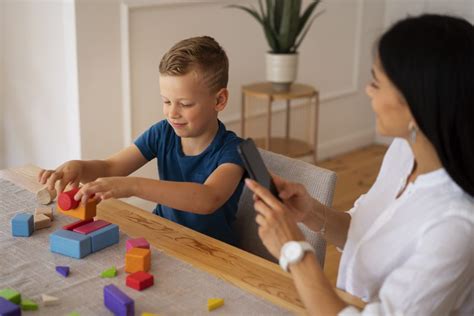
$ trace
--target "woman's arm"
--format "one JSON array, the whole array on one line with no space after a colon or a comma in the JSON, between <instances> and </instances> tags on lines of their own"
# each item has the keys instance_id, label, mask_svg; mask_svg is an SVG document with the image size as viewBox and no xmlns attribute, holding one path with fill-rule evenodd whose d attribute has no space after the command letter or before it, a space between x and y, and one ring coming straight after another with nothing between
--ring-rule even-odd
<instances>
[{"instance_id":1,"label":"woman's arm","mask_svg":"<svg viewBox=\"0 0 474 316\"><path fill-rule=\"evenodd\" d=\"M297 290L306 308L309 315L336 315L347 306L338 296L325 276L313 253L306 252L306 254L301 262L288 266Z\"/></svg>"},{"instance_id":2,"label":"woman's arm","mask_svg":"<svg viewBox=\"0 0 474 316\"><path fill-rule=\"evenodd\" d=\"M273 178L279 192L280 197L292 215L295 221L301 222L315 232L319 232L324 228L325 232L324 237L331 243L343 249L346 239L351 219L350 215L344 212L337 211L324 205L310 196L305 187L301 184L287 181L273 174Z\"/></svg>"}]
</instances>

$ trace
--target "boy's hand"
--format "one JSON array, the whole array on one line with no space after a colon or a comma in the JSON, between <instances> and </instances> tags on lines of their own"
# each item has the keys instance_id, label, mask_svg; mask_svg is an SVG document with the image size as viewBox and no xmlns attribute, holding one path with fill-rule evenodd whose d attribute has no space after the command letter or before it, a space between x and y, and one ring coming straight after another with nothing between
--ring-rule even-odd
<instances>
[{"instance_id":1,"label":"boy's hand","mask_svg":"<svg viewBox=\"0 0 474 316\"><path fill-rule=\"evenodd\" d=\"M85 184L75 196L75 200L82 200L82 203L86 203L89 198L95 194L98 197L103 200L111 198L123 198L133 196L137 185L137 180L133 177L107 177L105 178L99 178L92 182Z\"/></svg>"},{"instance_id":2,"label":"boy's hand","mask_svg":"<svg viewBox=\"0 0 474 316\"><path fill-rule=\"evenodd\" d=\"M43 169L39 172L38 177L38 181L42 184L47 184L49 190L55 190L55 185L57 181L59 181L58 190L59 193L63 192L67 185L69 185L73 188L77 188L80 182L83 170L81 161L75 160L71 160L61 165L55 170L47 170Z\"/></svg>"}]
</instances>

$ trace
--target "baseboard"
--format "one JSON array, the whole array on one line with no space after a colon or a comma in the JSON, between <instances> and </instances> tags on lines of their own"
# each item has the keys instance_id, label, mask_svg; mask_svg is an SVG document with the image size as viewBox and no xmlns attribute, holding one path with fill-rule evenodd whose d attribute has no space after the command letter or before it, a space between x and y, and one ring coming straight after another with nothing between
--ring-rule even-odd
<instances>
[{"instance_id":1,"label":"baseboard","mask_svg":"<svg viewBox=\"0 0 474 316\"><path fill-rule=\"evenodd\" d=\"M364 130L354 133L350 135L338 138L322 143L318 144L318 159L319 161L327 159L337 155L351 151L374 143L375 139L375 132L374 127L370 129Z\"/></svg>"}]
</instances>

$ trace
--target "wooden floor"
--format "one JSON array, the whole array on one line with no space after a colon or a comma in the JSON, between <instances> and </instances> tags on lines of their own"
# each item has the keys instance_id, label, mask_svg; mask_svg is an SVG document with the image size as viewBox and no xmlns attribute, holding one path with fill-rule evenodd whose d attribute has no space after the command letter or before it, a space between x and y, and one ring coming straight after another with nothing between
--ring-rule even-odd
<instances>
[{"instance_id":1,"label":"wooden floor","mask_svg":"<svg viewBox=\"0 0 474 316\"><path fill-rule=\"evenodd\" d=\"M333 202L333 206L336 210L343 211L349 210L358 197L368 191L375 180L382 162L383 157L388 147L381 145L371 145L371 146L356 150L318 163L319 166L336 172L337 176L336 190ZM333 245L329 245L326 252L325 269L325 274L334 286L336 283L340 257L340 253Z\"/></svg>"}]
</instances>

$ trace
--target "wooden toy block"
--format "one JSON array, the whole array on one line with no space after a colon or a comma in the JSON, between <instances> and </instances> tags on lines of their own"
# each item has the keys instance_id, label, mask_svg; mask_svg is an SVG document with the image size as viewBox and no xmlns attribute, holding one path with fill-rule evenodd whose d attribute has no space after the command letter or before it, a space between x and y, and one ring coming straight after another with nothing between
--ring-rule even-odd
<instances>
[{"instance_id":1,"label":"wooden toy block","mask_svg":"<svg viewBox=\"0 0 474 316\"><path fill-rule=\"evenodd\" d=\"M126 286L127 286L136 290L141 291L153 285L154 283L154 276L146 272L140 271L138 271L127 276L126 281Z\"/></svg>"},{"instance_id":2,"label":"wooden toy block","mask_svg":"<svg viewBox=\"0 0 474 316\"><path fill-rule=\"evenodd\" d=\"M211 298L207 300L208 311L211 311L216 309L224 305L224 299L220 298Z\"/></svg>"},{"instance_id":3,"label":"wooden toy block","mask_svg":"<svg viewBox=\"0 0 474 316\"><path fill-rule=\"evenodd\" d=\"M89 223L93 222L93 218L89 218L91 219L84 220L80 220L64 226L63 227L64 230L68 230L72 231L76 228L86 224Z\"/></svg>"},{"instance_id":4,"label":"wooden toy block","mask_svg":"<svg viewBox=\"0 0 474 316\"><path fill-rule=\"evenodd\" d=\"M30 237L34 230L34 222L33 215L31 214L25 213L21 213L16 215L15 216L11 221L12 231L12 235L18 237Z\"/></svg>"},{"instance_id":5,"label":"wooden toy block","mask_svg":"<svg viewBox=\"0 0 474 316\"><path fill-rule=\"evenodd\" d=\"M37 201L41 204L46 205L50 204L56 197L57 193L56 194L56 190L50 190L46 187L40 190L36 193L36 197Z\"/></svg>"},{"instance_id":6,"label":"wooden toy block","mask_svg":"<svg viewBox=\"0 0 474 316\"><path fill-rule=\"evenodd\" d=\"M5 299L15 304L19 305L21 302L21 294L18 292L14 290L9 288L5 288L5 289L0 290L0 297Z\"/></svg>"},{"instance_id":7,"label":"wooden toy block","mask_svg":"<svg viewBox=\"0 0 474 316\"><path fill-rule=\"evenodd\" d=\"M130 249L134 248L138 248L149 249L150 247L149 243L148 242L145 238L141 237L140 238L132 239L128 239L126 242L126 249L127 253Z\"/></svg>"},{"instance_id":8,"label":"wooden toy block","mask_svg":"<svg viewBox=\"0 0 474 316\"><path fill-rule=\"evenodd\" d=\"M91 243L91 238L87 235L77 233L67 230L63 230L61 229L56 231L49 236L50 242L50 251L61 254L67 256L79 259L84 257L88 255L92 252Z\"/></svg>"},{"instance_id":9,"label":"wooden toy block","mask_svg":"<svg viewBox=\"0 0 474 316\"><path fill-rule=\"evenodd\" d=\"M38 207L40 208L36 208L35 211L34 215L38 215L42 214L48 216L52 222L54 219L53 211L52 207Z\"/></svg>"},{"instance_id":10,"label":"wooden toy block","mask_svg":"<svg viewBox=\"0 0 474 316\"><path fill-rule=\"evenodd\" d=\"M143 316L158 316L160 315L152 313L144 312L140 315Z\"/></svg>"},{"instance_id":11,"label":"wooden toy block","mask_svg":"<svg viewBox=\"0 0 474 316\"><path fill-rule=\"evenodd\" d=\"M101 275L102 278L112 278L117 276L117 271L115 266L112 267L102 272Z\"/></svg>"},{"instance_id":12,"label":"wooden toy block","mask_svg":"<svg viewBox=\"0 0 474 316\"><path fill-rule=\"evenodd\" d=\"M93 232L99 230L104 227L110 225L110 223L103 220L98 220L85 224L73 229L75 232L83 234L88 234Z\"/></svg>"},{"instance_id":13,"label":"wooden toy block","mask_svg":"<svg viewBox=\"0 0 474 316\"><path fill-rule=\"evenodd\" d=\"M0 315L11 316L21 316L21 311L20 306L17 305L1 297L0 298Z\"/></svg>"},{"instance_id":14,"label":"wooden toy block","mask_svg":"<svg viewBox=\"0 0 474 316\"><path fill-rule=\"evenodd\" d=\"M60 208L65 211L66 211L77 208L79 206L80 202L75 200L74 197L77 193L79 190L79 188L75 188L69 191L65 191L59 194L57 203Z\"/></svg>"},{"instance_id":15,"label":"wooden toy block","mask_svg":"<svg viewBox=\"0 0 474 316\"><path fill-rule=\"evenodd\" d=\"M59 304L59 299L56 297L44 294L43 293L41 297L44 306L53 306Z\"/></svg>"},{"instance_id":16,"label":"wooden toy block","mask_svg":"<svg viewBox=\"0 0 474 316\"><path fill-rule=\"evenodd\" d=\"M57 209L59 212L65 215L77 218L83 220L91 219L96 216L96 212L97 200L93 199L89 199L86 203L87 204L80 203L77 208L66 210L62 209L59 204L59 202L58 201Z\"/></svg>"},{"instance_id":17,"label":"wooden toy block","mask_svg":"<svg viewBox=\"0 0 474 316\"><path fill-rule=\"evenodd\" d=\"M46 228L51 226L51 218L43 214L38 214L40 215L34 215L34 231Z\"/></svg>"},{"instance_id":18,"label":"wooden toy block","mask_svg":"<svg viewBox=\"0 0 474 316\"><path fill-rule=\"evenodd\" d=\"M68 276L70 272L70 268L67 266L56 266L56 268L55 268L57 272L61 275L65 277L69 277Z\"/></svg>"},{"instance_id":19,"label":"wooden toy block","mask_svg":"<svg viewBox=\"0 0 474 316\"><path fill-rule=\"evenodd\" d=\"M134 316L135 310L134 301L113 284L104 287L103 293L104 297L104 305L112 312L117 316Z\"/></svg>"},{"instance_id":20,"label":"wooden toy block","mask_svg":"<svg viewBox=\"0 0 474 316\"><path fill-rule=\"evenodd\" d=\"M80 316L80 314L79 313L74 311L75 312L72 312L66 315L69 316Z\"/></svg>"},{"instance_id":21,"label":"wooden toy block","mask_svg":"<svg viewBox=\"0 0 474 316\"><path fill-rule=\"evenodd\" d=\"M110 224L85 236L89 236L91 239L91 247L92 252L96 252L110 246L119 242L119 229L117 225L113 224Z\"/></svg>"},{"instance_id":22,"label":"wooden toy block","mask_svg":"<svg viewBox=\"0 0 474 316\"><path fill-rule=\"evenodd\" d=\"M150 270L151 260L151 251L148 249L137 248L133 248L127 252L125 258L125 272L129 273L133 273L138 271L142 271L147 272Z\"/></svg>"},{"instance_id":23,"label":"wooden toy block","mask_svg":"<svg viewBox=\"0 0 474 316\"><path fill-rule=\"evenodd\" d=\"M20 305L22 310L26 311L31 310L31 311L38 310L38 304L32 300L26 299L24 300L22 300Z\"/></svg>"}]
</instances>

